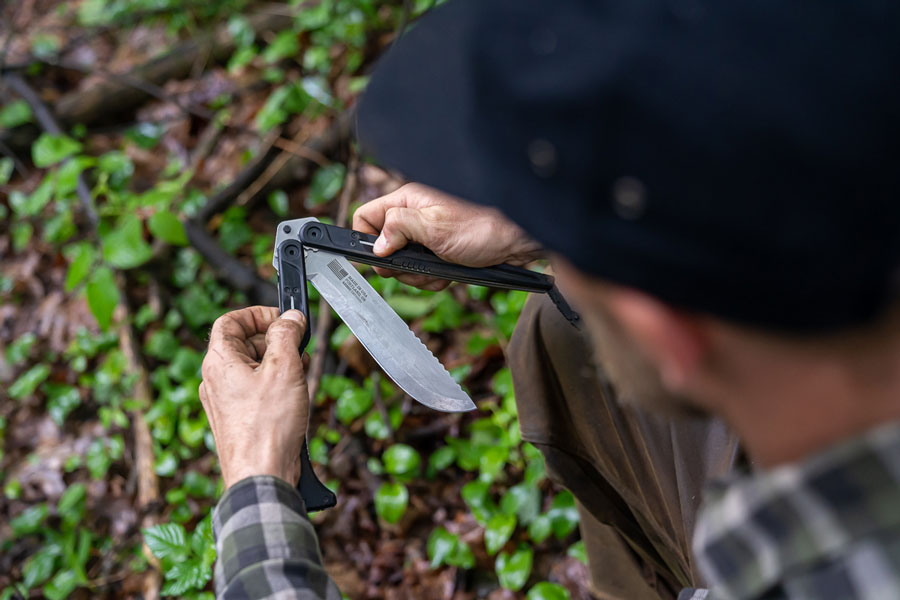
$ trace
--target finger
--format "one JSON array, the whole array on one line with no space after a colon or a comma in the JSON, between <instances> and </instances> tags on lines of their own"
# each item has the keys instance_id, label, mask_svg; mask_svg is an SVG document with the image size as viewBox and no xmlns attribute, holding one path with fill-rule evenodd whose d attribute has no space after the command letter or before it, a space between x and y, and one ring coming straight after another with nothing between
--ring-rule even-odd
<instances>
[{"instance_id":1,"label":"finger","mask_svg":"<svg viewBox=\"0 0 900 600\"><path fill-rule=\"evenodd\" d=\"M265 334L270 324L278 318L278 309L275 307L254 306L229 312L221 316L214 322L210 336L210 346L223 337L235 337L242 340L248 339L257 334Z\"/></svg>"},{"instance_id":2,"label":"finger","mask_svg":"<svg viewBox=\"0 0 900 600\"><path fill-rule=\"evenodd\" d=\"M379 198L374 199L359 207L354 213L352 224L353 229L366 233L377 235L382 230L385 220L385 215L388 209L395 207L407 207L407 194L403 186L393 192Z\"/></svg>"},{"instance_id":3,"label":"finger","mask_svg":"<svg viewBox=\"0 0 900 600\"><path fill-rule=\"evenodd\" d=\"M427 227L421 210L396 206L387 209L380 234L373 247L373 252L379 256L386 256L405 246L410 242L418 242L428 246L430 241L427 235Z\"/></svg>"},{"instance_id":4,"label":"finger","mask_svg":"<svg viewBox=\"0 0 900 600\"><path fill-rule=\"evenodd\" d=\"M381 267L373 267L373 270L380 276L386 278L396 277L403 274L405 272Z\"/></svg>"},{"instance_id":5,"label":"finger","mask_svg":"<svg viewBox=\"0 0 900 600\"><path fill-rule=\"evenodd\" d=\"M434 284L445 281L431 277L426 275L405 273L396 276L398 280L405 284L422 289L431 289ZM442 286L441 289L446 286Z\"/></svg>"},{"instance_id":6,"label":"finger","mask_svg":"<svg viewBox=\"0 0 900 600\"><path fill-rule=\"evenodd\" d=\"M274 307L255 306L227 313L221 316L214 322L210 336L209 351L204 361L205 370L213 370L221 364L240 363L255 367L258 361L249 350L247 342L257 335L264 334L270 325L278 316L278 309Z\"/></svg>"},{"instance_id":7,"label":"finger","mask_svg":"<svg viewBox=\"0 0 900 600\"><path fill-rule=\"evenodd\" d=\"M451 282L447 280L437 279L423 286L422 289L435 292L444 290L449 286Z\"/></svg>"},{"instance_id":8,"label":"finger","mask_svg":"<svg viewBox=\"0 0 900 600\"><path fill-rule=\"evenodd\" d=\"M288 310L282 316L270 325L266 333L266 349L260 366L261 370L288 375L292 377L298 374L303 377L304 372L301 358L298 348L303 339L306 326L305 316L299 310Z\"/></svg>"},{"instance_id":9,"label":"finger","mask_svg":"<svg viewBox=\"0 0 900 600\"><path fill-rule=\"evenodd\" d=\"M244 341L245 346L251 357L258 361L260 361L265 352L266 347L265 334L260 333L253 336Z\"/></svg>"}]
</instances>

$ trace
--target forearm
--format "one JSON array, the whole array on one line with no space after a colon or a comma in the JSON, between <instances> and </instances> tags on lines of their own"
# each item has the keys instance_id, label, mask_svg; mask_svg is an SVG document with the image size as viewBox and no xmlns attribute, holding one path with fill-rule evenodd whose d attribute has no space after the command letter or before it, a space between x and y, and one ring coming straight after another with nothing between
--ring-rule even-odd
<instances>
[{"instance_id":1,"label":"forearm","mask_svg":"<svg viewBox=\"0 0 900 600\"><path fill-rule=\"evenodd\" d=\"M295 598L305 600L341 600L340 592L324 570L316 536L299 493L283 480L270 476L255 476L241 481L231 487L219 502L213 514L213 523L218 558L215 569L215 586L217 598Z\"/></svg>"}]
</instances>

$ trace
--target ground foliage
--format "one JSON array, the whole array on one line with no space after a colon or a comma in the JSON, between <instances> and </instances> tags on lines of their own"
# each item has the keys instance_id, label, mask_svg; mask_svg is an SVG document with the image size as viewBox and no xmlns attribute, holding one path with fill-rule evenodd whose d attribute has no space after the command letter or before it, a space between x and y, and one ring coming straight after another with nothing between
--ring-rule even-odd
<instances>
[{"instance_id":1,"label":"ground foliage","mask_svg":"<svg viewBox=\"0 0 900 600\"><path fill-rule=\"evenodd\" d=\"M21 0L2 9L2 69L25 79L51 113L69 97L155 59L177 44L218 28L230 42L227 56L200 55L186 76L151 85L149 98L123 116L110 98L110 118L67 125L62 133L49 132L33 101L0 84L0 255L0 441L0 516L0 598L137 597L153 593L154 577L163 596L209 598L214 550L209 514L222 489L210 433L198 399L199 369L210 324L223 312L255 301L253 288L237 286L234 270L243 268L265 281L275 281L270 259L277 221L311 214L329 222L400 183L358 157L350 141L325 156L306 148L353 107L376 57L387 50L396 35L432 6L429 1L325 0L275 5L239 0L196 2L189 0ZM318 471L341 498L336 508L313 516L330 572L348 598L473 598L551 600L584 596L584 547L577 539L577 513L572 496L548 482L540 453L521 439L505 348L527 295L458 285L439 293L421 291L369 274L370 281L469 391L480 410L464 415L439 414L415 404L382 375L339 319L319 319L313 289L313 321L323 325L308 347L322 349L309 446ZM266 171L248 180L247 189L202 223L218 250L196 248L185 227L213 196L272 148L273 139L283 155L312 157L316 165L284 186L266 189ZM282 28L254 29L252 15L263 9L283 15ZM141 470L143 445L153 457ZM153 501L142 504L147 484ZM140 74L123 81L140 86Z\"/></svg>"}]
</instances>

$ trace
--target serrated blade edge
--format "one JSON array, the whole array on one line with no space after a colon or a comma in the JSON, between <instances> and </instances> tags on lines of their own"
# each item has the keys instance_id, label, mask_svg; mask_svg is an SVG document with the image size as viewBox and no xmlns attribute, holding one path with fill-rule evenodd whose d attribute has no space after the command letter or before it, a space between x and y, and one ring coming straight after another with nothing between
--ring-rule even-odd
<instances>
[{"instance_id":1,"label":"serrated blade edge","mask_svg":"<svg viewBox=\"0 0 900 600\"><path fill-rule=\"evenodd\" d=\"M457 412L475 409L475 404L433 354L344 256L320 250L306 249L306 271L309 280L350 329L385 372L397 385L417 401L433 409L448 412Z\"/></svg>"}]
</instances>

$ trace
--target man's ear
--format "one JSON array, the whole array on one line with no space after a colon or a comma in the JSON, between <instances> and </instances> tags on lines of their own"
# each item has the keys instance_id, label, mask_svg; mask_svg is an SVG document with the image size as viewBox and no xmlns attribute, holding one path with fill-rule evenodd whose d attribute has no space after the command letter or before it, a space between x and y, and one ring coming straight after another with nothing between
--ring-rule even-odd
<instances>
[{"instance_id":1,"label":"man's ear","mask_svg":"<svg viewBox=\"0 0 900 600\"><path fill-rule=\"evenodd\" d=\"M611 286L604 293L605 303L609 310L644 353L658 367L663 384L673 393L684 393L688 391L700 365L709 348L709 340L700 318L673 308L649 295L631 288Z\"/></svg>"}]
</instances>

